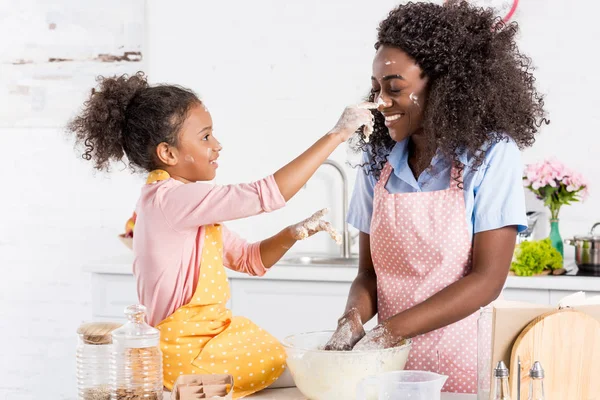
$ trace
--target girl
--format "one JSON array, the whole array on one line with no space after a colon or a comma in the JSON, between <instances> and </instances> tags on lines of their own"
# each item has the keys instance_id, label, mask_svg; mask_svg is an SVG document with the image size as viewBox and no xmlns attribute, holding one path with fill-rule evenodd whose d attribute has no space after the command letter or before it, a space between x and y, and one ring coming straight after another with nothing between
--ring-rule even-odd
<instances>
[{"instance_id":1,"label":"girl","mask_svg":"<svg viewBox=\"0 0 600 400\"><path fill-rule=\"evenodd\" d=\"M360 230L359 272L351 288L345 312L327 348L340 350L395 346L405 338L414 338L406 368L434 371L450 376L443 391L475 393L476 386L476 311L498 297L506 280L518 232L527 228L519 148L531 146L544 114L542 98L534 88L529 59L518 52L515 41L517 24L505 25L494 17L492 10L478 8L465 2L450 1L443 6L427 3L409 3L398 7L380 24L373 67L371 101L377 102L374 131L369 144L362 142L366 162L358 175L347 221ZM379 325L366 335L362 325L377 313Z\"/></svg>"},{"instance_id":2,"label":"girl","mask_svg":"<svg viewBox=\"0 0 600 400\"><path fill-rule=\"evenodd\" d=\"M283 372L285 359L283 350L273 337L245 318L233 317L225 306L230 294L224 266L253 275L262 275L282 257L296 241L322 230L331 230L331 226L321 220L323 212L258 243L249 244L226 228L224 222L278 209L294 196L338 145L345 142L360 126L372 124L372 114L363 106L347 107L335 127L297 158L267 178L250 184L220 186L204 183L215 178L221 146L213 134L213 123L209 111L192 91L176 86L164 85L150 86L142 72L130 77L124 76L101 79L98 91L94 89L81 114L70 123L69 128L85 148L83 158L94 161L96 169L107 169L111 161L120 161L126 155L131 167L150 172L136 208L137 216L133 246L135 257L133 268L140 302L148 308L149 322L161 331L161 347L164 359L164 384L169 390L178 376L183 374L228 373L235 377L234 395L237 399L271 385Z\"/></svg>"}]
</instances>

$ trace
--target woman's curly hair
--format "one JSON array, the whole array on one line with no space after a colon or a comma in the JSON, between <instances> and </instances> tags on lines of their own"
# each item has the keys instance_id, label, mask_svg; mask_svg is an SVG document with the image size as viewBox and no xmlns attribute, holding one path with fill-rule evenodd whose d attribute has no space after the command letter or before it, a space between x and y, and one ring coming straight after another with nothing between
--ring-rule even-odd
<instances>
[{"instance_id":1,"label":"woman's curly hair","mask_svg":"<svg viewBox=\"0 0 600 400\"><path fill-rule=\"evenodd\" d=\"M465 1L450 1L441 6L430 3L410 3L396 7L379 26L376 47L388 46L401 49L414 59L428 78L428 96L423 118L423 129L429 140L429 148L440 151L446 158L453 160L460 166L458 155L465 152L473 157L473 168L480 167L486 152L479 151L487 145L512 138L521 149L532 145L535 140L534 136L543 122L549 123L545 118L543 97L535 88L531 60L518 50L515 40L518 29L517 22L506 24L490 9L478 8ZM361 137L355 146L370 154L367 170L378 178L390 152L395 143L388 134L383 115L377 111L373 111L375 119L374 131L368 144ZM368 97L368 101L374 101L375 97L373 91ZM430 163L430 158L423 161L426 167Z\"/></svg>"},{"instance_id":2,"label":"woman's curly hair","mask_svg":"<svg viewBox=\"0 0 600 400\"><path fill-rule=\"evenodd\" d=\"M143 71L131 76L125 75L104 78L98 77L99 89L92 89L89 99L84 104L83 111L68 124L68 130L75 135L77 145L84 148L82 157L87 160L93 160L96 169L105 170L109 168L111 161L121 161L126 154L130 168L150 171L158 167L155 150L158 145L163 142L176 146L178 139L177 134L191 106L201 102L191 90L173 85L164 85L150 86Z\"/></svg>"}]
</instances>

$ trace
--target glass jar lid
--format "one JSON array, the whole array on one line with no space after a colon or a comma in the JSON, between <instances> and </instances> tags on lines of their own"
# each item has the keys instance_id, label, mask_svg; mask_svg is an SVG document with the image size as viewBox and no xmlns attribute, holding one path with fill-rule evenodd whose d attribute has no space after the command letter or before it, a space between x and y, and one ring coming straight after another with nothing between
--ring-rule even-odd
<instances>
[{"instance_id":1,"label":"glass jar lid","mask_svg":"<svg viewBox=\"0 0 600 400\"><path fill-rule=\"evenodd\" d=\"M128 320L123 326L113 331L112 334L113 342L120 347L131 348L145 348L158 346L160 338L160 331L146 323L146 307L139 304L128 306L125 310L125 314Z\"/></svg>"},{"instance_id":2,"label":"glass jar lid","mask_svg":"<svg viewBox=\"0 0 600 400\"><path fill-rule=\"evenodd\" d=\"M116 329L122 326L122 324L113 322L87 322L80 325L77 331L77 333L85 344L99 345L112 344L112 332Z\"/></svg>"}]
</instances>

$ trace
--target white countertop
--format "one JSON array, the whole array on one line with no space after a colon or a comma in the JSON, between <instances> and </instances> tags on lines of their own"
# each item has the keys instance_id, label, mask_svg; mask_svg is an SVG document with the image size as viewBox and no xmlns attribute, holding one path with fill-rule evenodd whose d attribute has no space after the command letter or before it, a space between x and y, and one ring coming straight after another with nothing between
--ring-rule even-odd
<instances>
[{"instance_id":1,"label":"white countertop","mask_svg":"<svg viewBox=\"0 0 600 400\"><path fill-rule=\"evenodd\" d=\"M246 399L259 400L307 400L307 398L300 393L297 388L285 388L281 389L267 389L253 395L246 397ZM465 394L442 393L441 400L476 400L477 395ZM165 391L164 400L170 400L170 393L166 392Z\"/></svg>"},{"instance_id":2,"label":"white countertop","mask_svg":"<svg viewBox=\"0 0 600 400\"><path fill-rule=\"evenodd\" d=\"M281 261L263 277L253 277L227 269L228 276L233 279L258 279L281 280L335 282L352 282L356 276L357 268L352 267L321 265L317 266L311 265L291 265ZM600 277L572 276L554 276L524 277L508 276L505 287L521 289L542 289L572 291L583 291L600 292ZM84 271L107 274L132 274L133 254L125 254L116 257L90 263L84 267Z\"/></svg>"}]
</instances>

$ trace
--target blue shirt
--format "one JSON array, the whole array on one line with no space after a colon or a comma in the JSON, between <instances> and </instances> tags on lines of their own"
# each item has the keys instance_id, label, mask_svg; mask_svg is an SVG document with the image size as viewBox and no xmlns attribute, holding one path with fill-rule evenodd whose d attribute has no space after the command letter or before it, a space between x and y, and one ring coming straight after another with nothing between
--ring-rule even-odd
<instances>
[{"instance_id":1,"label":"blue shirt","mask_svg":"<svg viewBox=\"0 0 600 400\"><path fill-rule=\"evenodd\" d=\"M519 232L525 230L527 226L525 199L522 177L523 171L520 152L513 140L499 142L486 148L484 162L474 171L472 158L463 153L458 159L466 166L463 170L463 183L467 224L472 237L476 233L512 225L516 225ZM438 152L432 160L431 167L422 172L417 181L408 165L408 138L393 147L388 158L393 170L385 187L391 194L435 191L449 189L452 161L445 158ZM348 213L348 223L364 233L370 234L370 227L373 210L373 198L376 181L372 174L366 174L368 164L359 169ZM365 153L363 158L365 162L369 163L369 156Z\"/></svg>"}]
</instances>

